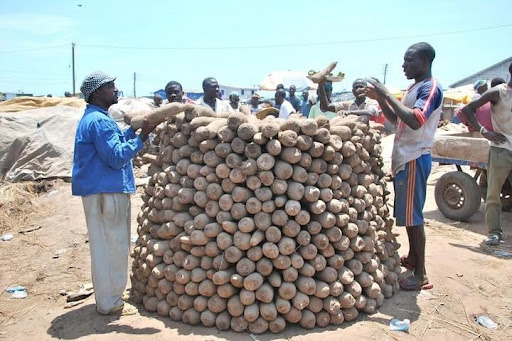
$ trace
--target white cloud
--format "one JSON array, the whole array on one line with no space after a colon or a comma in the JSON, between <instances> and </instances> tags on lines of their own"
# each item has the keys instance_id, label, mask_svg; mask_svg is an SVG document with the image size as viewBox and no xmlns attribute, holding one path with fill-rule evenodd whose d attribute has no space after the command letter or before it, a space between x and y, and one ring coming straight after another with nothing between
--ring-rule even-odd
<instances>
[{"instance_id":1,"label":"white cloud","mask_svg":"<svg viewBox=\"0 0 512 341\"><path fill-rule=\"evenodd\" d=\"M56 15L46 14L24 13L19 14L4 14L0 15L0 30L13 32L14 31L21 33L28 33L40 36L45 36L63 32L71 28L72 24L71 18Z\"/></svg>"}]
</instances>

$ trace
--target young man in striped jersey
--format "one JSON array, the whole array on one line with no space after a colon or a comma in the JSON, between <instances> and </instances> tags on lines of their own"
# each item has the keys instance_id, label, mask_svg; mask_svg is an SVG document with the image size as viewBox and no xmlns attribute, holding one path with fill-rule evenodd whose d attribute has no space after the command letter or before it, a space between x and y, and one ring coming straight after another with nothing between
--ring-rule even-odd
<instances>
[{"instance_id":1,"label":"young man in striped jersey","mask_svg":"<svg viewBox=\"0 0 512 341\"><path fill-rule=\"evenodd\" d=\"M435 56L435 50L427 43L422 42L413 45L408 48L404 56L403 70L407 79L414 79L414 83L407 90L401 102L391 95L384 85L374 78L367 80L372 85L367 88L367 96L376 99L379 103L386 119L397 126L392 156L392 172L394 177L395 199L394 214L396 218L396 226L406 226L409 242L409 254L402 257L402 265L414 271L413 276L400 280L400 287L404 290L416 290L433 288L427 277L425 267L425 248L426 238L424 226L423 211L426 195L427 180L431 169L431 156L430 152L442 110L443 95L441 86L436 79L432 77L431 67Z\"/></svg>"}]
</instances>

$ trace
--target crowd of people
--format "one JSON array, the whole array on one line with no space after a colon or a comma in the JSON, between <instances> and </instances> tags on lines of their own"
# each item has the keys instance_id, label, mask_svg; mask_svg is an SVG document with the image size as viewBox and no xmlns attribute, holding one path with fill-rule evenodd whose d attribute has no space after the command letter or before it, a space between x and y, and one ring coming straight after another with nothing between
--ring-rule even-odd
<instances>
[{"instance_id":1,"label":"crowd of people","mask_svg":"<svg viewBox=\"0 0 512 341\"><path fill-rule=\"evenodd\" d=\"M194 102L185 96L182 86L179 82L171 81L165 86L166 99L162 99L161 95L155 94L153 100L156 107L172 102L193 103L208 107L217 112L229 111L237 111L248 112L255 115L264 109L273 109L265 111L265 115L273 115L280 118L287 119L291 114L296 113L309 118L315 118L321 115L331 118L340 115L367 115L374 121L381 113L378 102L367 97L365 91L368 82L361 78L355 80L352 85L353 100L332 103L331 99L333 87L331 81L325 80L319 85L315 96L307 90L303 91L300 99L296 94L296 86L291 84L286 92L284 84L278 84L273 99L263 100L259 93L253 93L247 103L242 103L239 93L235 91L230 93L227 100L223 100L219 85L215 78L209 77L204 80L202 86L204 95Z\"/></svg>"},{"instance_id":2,"label":"crowd of people","mask_svg":"<svg viewBox=\"0 0 512 341\"><path fill-rule=\"evenodd\" d=\"M399 286L404 290L432 289L425 266L425 249L426 239L423 210L426 198L427 182L432 162L430 151L442 112L443 90L437 79L432 76L432 64L435 58L435 50L427 43L416 43L406 50L402 67L406 78L413 81L400 102L386 87L375 78L354 80L352 85L353 101L331 103L332 83L324 78L318 84L317 97L304 90L299 100L295 86L290 86L287 94L283 85L277 86L273 102L261 103L260 95L254 94L248 104L240 104L240 96L236 93L230 94L228 102L219 98L219 84L215 78L206 78L202 84L204 95L195 103L218 112L242 111L257 115L267 107L275 108L266 112L287 120L294 112L313 119L322 114L330 118L350 114L374 117L381 112L387 120L397 126L391 160L395 192L394 211L397 226L406 226L410 251L400 259L402 266L412 270L412 276L402 279ZM135 192L132 159L141 148L153 128L146 122L138 135L132 128L122 132L108 113L108 108L117 102L117 89L114 83L115 78L97 72L85 77L81 89L88 104L76 132L72 186L72 194L82 197L88 231L97 311L102 314L129 314L134 312L122 299L126 281L130 234L130 194ZM467 117L469 124L491 142L488 169L488 189L485 215L489 231L486 243L497 246L502 238L501 219L500 189L512 170L512 81L492 87L462 109L461 114ZM165 86L166 100L155 97L155 103L192 102L184 96L180 82L172 81ZM492 130L478 121L475 112L489 103ZM509 70L512 76L512 63Z\"/></svg>"}]
</instances>

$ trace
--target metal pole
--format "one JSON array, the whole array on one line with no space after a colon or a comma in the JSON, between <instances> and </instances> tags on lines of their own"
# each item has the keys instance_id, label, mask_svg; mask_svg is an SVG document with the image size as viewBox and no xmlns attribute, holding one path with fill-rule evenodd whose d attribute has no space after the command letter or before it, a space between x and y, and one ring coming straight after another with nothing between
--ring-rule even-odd
<instances>
[{"instance_id":1,"label":"metal pole","mask_svg":"<svg viewBox=\"0 0 512 341\"><path fill-rule=\"evenodd\" d=\"M388 64L385 64L384 71L384 75L383 84L386 84L386 79L388 68Z\"/></svg>"},{"instance_id":2,"label":"metal pole","mask_svg":"<svg viewBox=\"0 0 512 341\"><path fill-rule=\"evenodd\" d=\"M73 94L74 96L76 92L75 89L75 45L76 45L73 41L72 44L72 84Z\"/></svg>"},{"instance_id":3,"label":"metal pole","mask_svg":"<svg viewBox=\"0 0 512 341\"><path fill-rule=\"evenodd\" d=\"M136 74L134 71L133 80L133 86L134 98L136 98Z\"/></svg>"}]
</instances>

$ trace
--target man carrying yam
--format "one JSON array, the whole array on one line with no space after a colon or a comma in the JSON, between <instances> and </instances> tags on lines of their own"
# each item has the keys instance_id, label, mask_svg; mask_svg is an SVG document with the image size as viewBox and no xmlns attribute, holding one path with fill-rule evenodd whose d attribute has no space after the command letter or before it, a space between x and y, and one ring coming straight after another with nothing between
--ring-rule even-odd
<instances>
[{"instance_id":1,"label":"man carrying yam","mask_svg":"<svg viewBox=\"0 0 512 341\"><path fill-rule=\"evenodd\" d=\"M323 79L318 85L317 93L318 97L318 100L316 104L312 105L309 115L309 118L315 118L322 115L327 117L330 119L337 117L336 110L332 110L327 108L332 106L331 101L331 97L333 89L332 81L327 80Z\"/></svg>"},{"instance_id":2,"label":"man carrying yam","mask_svg":"<svg viewBox=\"0 0 512 341\"><path fill-rule=\"evenodd\" d=\"M487 173L487 180L488 184L485 211L485 218L489 234L485 241L486 245L498 246L503 237L503 231L501 225L501 213L502 205L500 195L502 187L507 179L512 182L512 83L512 79L507 83L497 85L486 92L480 97L474 100L462 109L462 113L468 120L471 126L480 132L485 138L489 140L490 146ZM491 118L494 131L489 130L477 120L476 111L487 103L491 104ZM512 77L512 62L509 67L509 72Z\"/></svg>"},{"instance_id":3,"label":"man carrying yam","mask_svg":"<svg viewBox=\"0 0 512 341\"><path fill-rule=\"evenodd\" d=\"M431 170L431 156L430 152L442 109L443 95L442 88L438 81L432 77L431 68L435 55L434 49L427 43L422 42L410 46L404 56L403 70L407 79L414 79L415 83L408 88L401 102L391 95L387 88L375 78L367 79L371 86L366 88L367 97L376 99L380 105L386 119L397 126L392 155L392 173L394 177L395 199L394 214L396 218L396 226L406 226L409 242L409 254L402 257L402 266L413 270L413 276L400 280L400 287L404 290L412 290L429 289L433 287L429 282L425 268L425 250L426 236L424 226L423 209L426 197L427 179Z\"/></svg>"},{"instance_id":4,"label":"man carrying yam","mask_svg":"<svg viewBox=\"0 0 512 341\"><path fill-rule=\"evenodd\" d=\"M130 246L130 231L131 213L130 194L135 192L135 184L132 159L144 146L144 142L154 127L145 122L139 135L130 127L123 133L116 123L108 114L109 107L118 102L117 89L114 83L116 79L98 71L87 76L81 86L81 91L88 104L76 130L72 176L72 194L82 198L88 233L91 256L92 279L95 291L96 309L101 314L128 315L136 313L135 307L127 305L121 300L127 283L128 258Z\"/></svg>"},{"instance_id":5,"label":"man carrying yam","mask_svg":"<svg viewBox=\"0 0 512 341\"><path fill-rule=\"evenodd\" d=\"M322 91L319 87L320 107L322 111L336 112L337 115L345 116L350 115L364 115L372 117L378 115L379 111L378 104L376 100L366 97L365 90L367 86L367 82L363 79L360 78L355 80L352 85L352 92L355 97L353 100L331 103L330 103L325 95L325 91Z\"/></svg>"}]
</instances>

